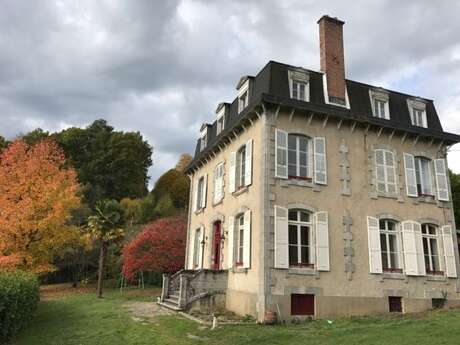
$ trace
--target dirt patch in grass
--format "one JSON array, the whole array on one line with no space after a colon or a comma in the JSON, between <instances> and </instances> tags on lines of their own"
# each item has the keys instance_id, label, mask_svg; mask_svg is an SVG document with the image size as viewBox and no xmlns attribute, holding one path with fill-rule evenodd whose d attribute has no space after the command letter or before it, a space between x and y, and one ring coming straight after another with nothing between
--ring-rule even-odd
<instances>
[{"instance_id":1,"label":"dirt patch in grass","mask_svg":"<svg viewBox=\"0 0 460 345\"><path fill-rule=\"evenodd\" d=\"M71 283L65 283L67 284L62 284L44 285L40 287L40 297L42 301L54 300L65 297L71 295L79 294L83 294L95 291L95 287L90 285L86 286L81 286L73 287Z\"/></svg>"},{"instance_id":2,"label":"dirt patch in grass","mask_svg":"<svg viewBox=\"0 0 460 345\"><path fill-rule=\"evenodd\" d=\"M170 315L173 313L165 309L160 307L157 303L153 302L132 301L127 303L123 304L123 308L124 308L131 314L134 321L143 321L147 319L152 319L160 315Z\"/></svg>"}]
</instances>

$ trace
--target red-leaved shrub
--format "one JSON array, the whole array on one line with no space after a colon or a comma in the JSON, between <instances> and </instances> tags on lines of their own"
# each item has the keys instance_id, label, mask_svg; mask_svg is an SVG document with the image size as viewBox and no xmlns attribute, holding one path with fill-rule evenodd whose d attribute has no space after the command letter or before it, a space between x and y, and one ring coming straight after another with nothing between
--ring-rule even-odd
<instances>
[{"instance_id":1,"label":"red-leaved shrub","mask_svg":"<svg viewBox=\"0 0 460 345\"><path fill-rule=\"evenodd\" d=\"M123 248L123 275L130 280L134 278L137 273L141 271L162 272L172 273L182 268L184 264L185 256L186 230L186 222L183 218L177 217L172 217L158 220L146 225L141 233L140 233L129 243Z\"/></svg>"}]
</instances>

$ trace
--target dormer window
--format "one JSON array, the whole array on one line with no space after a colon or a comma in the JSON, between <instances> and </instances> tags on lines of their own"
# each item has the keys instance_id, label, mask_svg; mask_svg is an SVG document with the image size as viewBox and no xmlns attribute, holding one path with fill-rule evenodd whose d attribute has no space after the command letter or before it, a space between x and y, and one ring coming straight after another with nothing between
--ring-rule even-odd
<instances>
[{"instance_id":1,"label":"dormer window","mask_svg":"<svg viewBox=\"0 0 460 345\"><path fill-rule=\"evenodd\" d=\"M372 109L372 113L374 117L388 120L390 119L389 108L389 98L388 94L385 90L380 89L376 90L370 90L370 97Z\"/></svg>"},{"instance_id":2,"label":"dormer window","mask_svg":"<svg viewBox=\"0 0 460 345\"><path fill-rule=\"evenodd\" d=\"M421 100L416 99L414 100L408 100L409 114L410 114L411 124L415 126L427 128L426 106L426 103Z\"/></svg>"},{"instance_id":3,"label":"dormer window","mask_svg":"<svg viewBox=\"0 0 460 345\"><path fill-rule=\"evenodd\" d=\"M249 103L249 99L250 81L252 77L246 76L242 78L241 78L236 88L238 91L238 113L240 113L247 107Z\"/></svg>"},{"instance_id":4,"label":"dormer window","mask_svg":"<svg viewBox=\"0 0 460 345\"><path fill-rule=\"evenodd\" d=\"M202 151L206 148L207 144L208 136L207 129L208 125L206 124L205 123L202 127L201 131L200 144L200 151Z\"/></svg>"},{"instance_id":5,"label":"dormer window","mask_svg":"<svg viewBox=\"0 0 460 345\"><path fill-rule=\"evenodd\" d=\"M217 135L223 131L225 123L224 120L224 116L223 114L217 118Z\"/></svg>"},{"instance_id":6,"label":"dormer window","mask_svg":"<svg viewBox=\"0 0 460 345\"><path fill-rule=\"evenodd\" d=\"M300 70L294 71L289 71L289 76L290 96L291 98L303 101L309 101L309 75L306 71Z\"/></svg>"}]
</instances>

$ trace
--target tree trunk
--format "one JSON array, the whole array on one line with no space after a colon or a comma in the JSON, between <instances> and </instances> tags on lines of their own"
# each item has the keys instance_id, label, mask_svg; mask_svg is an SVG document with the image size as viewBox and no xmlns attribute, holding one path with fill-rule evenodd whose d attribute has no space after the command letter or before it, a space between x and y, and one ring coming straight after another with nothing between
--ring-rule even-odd
<instances>
[{"instance_id":1,"label":"tree trunk","mask_svg":"<svg viewBox=\"0 0 460 345\"><path fill-rule=\"evenodd\" d=\"M104 277L105 266L106 256L107 246L107 242L105 241L101 241L100 252L99 262L98 275L97 294L98 298L102 298L103 281Z\"/></svg>"}]
</instances>

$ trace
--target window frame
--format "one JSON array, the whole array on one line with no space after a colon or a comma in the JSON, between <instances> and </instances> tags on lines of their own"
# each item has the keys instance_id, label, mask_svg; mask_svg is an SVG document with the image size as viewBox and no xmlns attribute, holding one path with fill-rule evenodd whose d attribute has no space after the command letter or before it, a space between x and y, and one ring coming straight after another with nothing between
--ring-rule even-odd
<instances>
[{"instance_id":1,"label":"window frame","mask_svg":"<svg viewBox=\"0 0 460 345\"><path fill-rule=\"evenodd\" d=\"M313 213L303 209L289 209L288 212L288 264L290 268L308 268L313 269L315 265L313 254L313 247L314 249L313 238ZM291 247L297 247L297 264L291 263L290 255L290 251ZM289 234L291 225L296 227L296 233L297 237L296 242L298 243L291 243ZM302 235L302 230L303 226L307 228L307 244L305 245L301 243ZM302 248L307 248L307 262L302 262ZM303 213L308 215L308 221L302 221L301 214ZM291 212L296 212L296 220L289 219Z\"/></svg>"},{"instance_id":2,"label":"window frame","mask_svg":"<svg viewBox=\"0 0 460 345\"><path fill-rule=\"evenodd\" d=\"M249 102L249 89L247 89L243 91L238 95L238 113L240 113L248 106Z\"/></svg>"},{"instance_id":3,"label":"window frame","mask_svg":"<svg viewBox=\"0 0 460 345\"><path fill-rule=\"evenodd\" d=\"M201 244L201 240L202 234L201 233L202 229L203 228L199 227L195 229L195 234L193 246L193 260L192 264L194 269L198 268L200 265L200 256Z\"/></svg>"},{"instance_id":4,"label":"window frame","mask_svg":"<svg viewBox=\"0 0 460 345\"><path fill-rule=\"evenodd\" d=\"M423 247L423 251L425 267L427 275L444 275L444 271L441 270L441 260L439 240L439 231L439 227L434 224L428 223L421 223L421 232ZM432 254L432 241L434 241L437 253L438 254ZM434 229L434 234L429 233L429 229L430 227ZM436 264L438 269L436 269L435 265L434 260L436 260ZM428 243L425 247L425 240ZM428 262L426 261L428 256ZM424 250L427 249L427 251Z\"/></svg>"},{"instance_id":5,"label":"window frame","mask_svg":"<svg viewBox=\"0 0 460 345\"><path fill-rule=\"evenodd\" d=\"M309 102L310 96L309 80L310 78L308 72L304 70L299 69L297 70L289 70L288 72L289 82L289 86L290 98L301 101ZM303 98L300 97L300 91L302 85L303 87Z\"/></svg>"},{"instance_id":6,"label":"window frame","mask_svg":"<svg viewBox=\"0 0 460 345\"><path fill-rule=\"evenodd\" d=\"M197 212L203 208L202 204L203 204L204 190L205 178L206 177L202 176L198 179L197 188L196 206L195 204Z\"/></svg>"},{"instance_id":7,"label":"window frame","mask_svg":"<svg viewBox=\"0 0 460 345\"><path fill-rule=\"evenodd\" d=\"M246 165L246 156L247 154L246 149L246 145L242 145L238 150L236 153L236 161L235 176L236 174L235 183L235 190L238 190L245 187L245 183Z\"/></svg>"},{"instance_id":8,"label":"window frame","mask_svg":"<svg viewBox=\"0 0 460 345\"><path fill-rule=\"evenodd\" d=\"M219 114L216 120L216 135L218 135L224 130L225 126L225 117L224 113L220 113L222 114Z\"/></svg>"},{"instance_id":9,"label":"window frame","mask_svg":"<svg viewBox=\"0 0 460 345\"><path fill-rule=\"evenodd\" d=\"M427 128L427 124L426 109L421 108L423 107L412 106L410 112L410 116L412 125L418 127Z\"/></svg>"},{"instance_id":10,"label":"window frame","mask_svg":"<svg viewBox=\"0 0 460 345\"><path fill-rule=\"evenodd\" d=\"M287 138L287 158L286 156L287 174L289 179L301 179L311 181L313 180L313 139L305 135L301 134L292 133L288 133ZM307 142L307 151L302 153L305 153L306 157L305 158L306 165L301 165L300 162L301 152L300 147L300 139L305 138ZM295 163L293 164L290 163L289 156L290 151L295 151ZM294 150L290 148L290 138L295 137L296 146ZM289 172L291 166L295 166L296 174L292 176ZM300 171L303 166L306 171L305 177L301 175Z\"/></svg>"},{"instance_id":11,"label":"window frame","mask_svg":"<svg viewBox=\"0 0 460 345\"><path fill-rule=\"evenodd\" d=\"M400 229L399 222L392 219L384 218L379 219L379 228L380 248L382 260L382 273L403 273L402 262L401 258L400 233ZM394 245L395 251L391 251L390 237L394 237ZM394 229L390 231L388 224L391 223L394 225ZM382 235L385 239L385 251L383 248L382 239ZM392 254L394 254L394 258L396 262L392 262ZM382 230L382 221L385 225ZM387 267L384 266L386 261ZM386 257L386 260L383 259Z\"/></svg>"},{"instance_id":12,"label":"window frame","mask_svg":"<svg viewBox=\"0 0 460 345\"><path fill-rule=\"evenodd\" d=\"M369 89L370 100L371 112L373 117L386 120L390 120L391 117L390 112L389 103L390 99L389 98L389 93L385 90L380 88L378 89ZM379 107L375 108L377 103L379 103Z\"/></svg>"},{"instance_id":13,"label":"window frame","mask_svg":"<svg viewBox=\"0 0 460 345\"><path fill-rule=\"evenodd\" d=\"M414 165L416 182L417 190L418 197L426 197L435 198L435 191L433 181L433 177L432 166L433 162L432 159L422 156L414 156ZM424 178L422 176L422 171L424 175L422 167L422 161L426 161L426 166L428 170L428 177L430 193L428 193L427 188L424 183Z\"/></svg>"},{"instance_id":14,"label":"window frame","mask_svg":"<svg viewBox=\"0 0 460 345\"><path fill-rule=\"evenodd\" d=\"M224 197L224 188L225 174L224 161L221 161L215 166L214 171L214 193L213 202L216 203L221 201ZM220 187L220 191L219 192L220 198L218 199L217 200L216 195L218 191L217 188ZM220 184L218 183L220 178Z\"/></svg>"},{"instance_id":15,"label":"window frame","mask_svg":"<svg viewBox=\"0 0 460 345\"><path fill-rule=\"evenodd\" d=\"M243 266L244 262L244 249L245 241L244 234L245 228L244 213L242 213L235 217L235 221L237 237L237 256L235 264L237 266Z\"/></svg>"},{"instance_id":16,"label":"window frame","mask_svg":"<svg viewBox=\"0 0 460 345\"><path fill-rule=\"evenodd\" d=\"M387 102L389 101L386 101L380 98L374 97L373 99L373 103L374 117L382 119L389 119L389 115L387 113Z\"/></svg>"}]
</instances>

